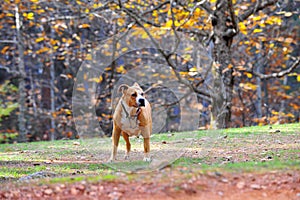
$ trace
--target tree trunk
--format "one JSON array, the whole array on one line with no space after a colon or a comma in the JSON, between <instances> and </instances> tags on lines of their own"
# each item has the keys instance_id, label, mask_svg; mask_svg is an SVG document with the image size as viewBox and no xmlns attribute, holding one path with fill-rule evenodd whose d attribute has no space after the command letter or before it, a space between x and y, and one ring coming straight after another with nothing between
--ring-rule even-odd
<instances>
[{"instance_id":1,"label":"tree trunk","mask_svg":"<svg viewBox=\"0 0 300 200\"><path fill-rule=\"evenodd\" d=\"M50 137L51 141L55 140L56 136L55 135L55 121L54 114L56 110L55 101L55 78L54 53L53 46L51 46L50 61L50 97L51 105L50 110L51 108L51 113L50 117L51 123ZM51 27L51 38L54 38L54 31Z\"/></svg>"},{"instance_id":2,"label":"tree trunk","mask_svg":"<svg viewBox=\"0 0 300 200\"><path fill-rule=\"evenodd\" d=\"M236 33L236 31L234 27L235 21L234 17L232 13L232 5L231 0L226 1L220 0L216 4L216 9L212 21L213 29L214 33L213 40L214 41L213 54L214 63L212 67L212 72L214 79L212 95L211 122L212 128L225 128L229 127L230 120L231 116L231 109L233 89L233 78L232 73L233 71L231 63L231 53L230 48L232 40Z\"/></svg>"},{"instance_id":3,"label":"tree trunk","mask_svg":"<svg viewBox=\"0 0 300 200\"><path fill-rule=\"evenodd\" d=\"M20 20L19 11L18 5L16 5L15 10L15 19L17 35L17 45L19 54L18 57L18 65L20 77L19 82L19 113L18 117L19 137L19 141L21 142L25 142L26 140L26 133L25 114L25 104L26 98L25 83L25 79L26 75L24 61L24 54L23 41L20 28L21 28L21 24Z\"/></svg>"},{"instance_id":4,"label":"tree trunk","mask_svg":"<svg viewBox=\"0 0 300 200\"><path fill-rule=\"evenodd\" d=\"M261 82L261 78L257 76L256 78L257 94L257 105L256 103L257 118L261 119L262 117L262 93ZM257 71L255 72L260 73L260 67L261 69L260 62L257 67Z\"/></svg>"}]
</instances>

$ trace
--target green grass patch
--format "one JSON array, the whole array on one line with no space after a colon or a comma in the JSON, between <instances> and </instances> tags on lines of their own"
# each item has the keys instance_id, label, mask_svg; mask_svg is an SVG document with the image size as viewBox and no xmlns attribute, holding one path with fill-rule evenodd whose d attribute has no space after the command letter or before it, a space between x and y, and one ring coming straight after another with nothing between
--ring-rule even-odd
<instances>
[{"instance_id":1,"label":"green grass patch","mask_svg":"<svg viewBox=\"0 0 300 200\"><path fill-rule=\"evenodd\" d=\"M296 170L300 170L300 160L289 160L283 161L276 158L272 160L266 161L258 161L238 162L234 163L230 162L226 163L204 164L202 164L203 159L184 158L180 158L175 162L173 166L176 167L187 167L200 170L207 171L216 171L237 172L261 172L273 170L284 170L289 169Z\"/></svg>"},{"instance_id":2,"label":"green grass patch","mask_svg":"<svg viewBox=\"0 0 300 200\"><path fill-rule=\"evenodd\" d=\"M34 167L35 166L31 167L1 167L0 173L0 177L15 178L19 178L23 176L27 175L40 171L46 170L46 167L44 166L38 166Z\"/></svg>"}]
</instances>

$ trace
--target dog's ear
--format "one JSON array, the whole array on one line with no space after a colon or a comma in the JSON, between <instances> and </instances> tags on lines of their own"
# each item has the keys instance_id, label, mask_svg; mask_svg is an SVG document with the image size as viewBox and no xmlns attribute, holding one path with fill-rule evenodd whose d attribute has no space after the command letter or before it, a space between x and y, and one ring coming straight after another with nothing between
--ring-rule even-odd
<instances>
[{"instance_id":1,"label":"dog's ear","mask_svg":"<svg viewBox=\"0 0 300 200\"><path fill-rule=\"evenodd\" d=\"M124 95L124 92L130 87L128 85L124 84L123 84L119 86L118 91L119 92L123 93Z\"/></svg>"},{"instance_id":2,"label":"dog's ear","mask_svg":"<svg viewBox=\"0 0 300 200\"><path fill-rule=\"evenodd\" d=\"M140 85L136 82L133 84L133 87L136 87L141 89Z\"/></svg>"}]
</instances>

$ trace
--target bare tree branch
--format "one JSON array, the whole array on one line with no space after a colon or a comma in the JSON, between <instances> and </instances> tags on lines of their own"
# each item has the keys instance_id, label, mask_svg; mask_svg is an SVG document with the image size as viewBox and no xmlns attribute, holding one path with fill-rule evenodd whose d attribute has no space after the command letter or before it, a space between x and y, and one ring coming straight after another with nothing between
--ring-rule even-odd
<instances>
[{"instance_id":1,"label":"bare tree branch","mask_svg":"<svg viewBox=\"0 0 300 200\"><path fill-rule=\"evenodd\" d=\"M80 13L79 15L75 16L60 16L50 17L44 20L43 22L50 22L58 20L66 20L79 19L83 19L89 17L89 14L93 14L95 16L99 18L101 17L102 18L106 20L104 21L107 21L106 18L102 17L98 14L95 12L105 11L103 10L108 10L109 8L108 4L115 2L112 0L107 2L104 5L98 8L93 9L90 13Z\"/></svg>"},{"instance_id":2,"label":"bare tree branch","mask_svg":"<svg viewBox=\"0 0 300 200\"><path fill-rule=\"evenodd\" d=\"M255 72L251 72L255 75L262 79L279 78L280 78L286 75L291 73L293 70L297 68L297 67L300 63L300 57L298 57L294 63L287 69L279 72L277 73L267 74L263 74Z\"/></svg>"},{"instance_id":3,"label":"bare tree branch","mask_svg":"<svg viewBox=\"0 0 300 200\"><path fill-rule=\"evenodd\" d=\"M16 77L18 77L20 75L19 71L15 70L12 70L8 67L7 67L0 65L0 69L2 69L6 71L6 72L11 74L15 76Z\"/></svg>"},{"instance_id":4,"label":"bare tree branch","mask_svg":"<svg viewBox=\"0 0 300 200\"><path fill-rule=\"evenodd\" d=\"M152 12L155 10L157 10L164 6L165 5L170 3L170 1L166 1L158 5L153 8L146 11L142 13L142 17L143 16Z\"/></svg>"},{"instance_id":5,"label":"bare tree branch","mask_svg":"<svg viewBox=\"0 0 300 200\"><path fill-rule=\"evenodd\" d=\"M171 58L172 54L164 52L164 51L160 46L158 42L154 39L152 35L149 31L143 24L141 21L140 17L134 13L129 11L126 7L125 9L120 2L119 7L125 12L136 21L136 22L146 33L156 48L165 59L168 64L172 69L175 75L179 82L185 85L191 89L193 91L204 96L210 97L210 95L203 91L199 90L187 81L182 79L182 78L176 68L175 64L172 63Z\"/></svg>"},{"instance_id":6,"label":"bare tree branch","mask_svg":"<svg viewBox=\"0 0 300 200\"><path fill-rule=\"evenodd\" d=\"M262 10L267 7L273 5L279 1L277 0L266 0L268 1L260 0L262 1L257 1L256 5L251 7L252 8L248 8L250 9L244 12L244 13L239 16L238 15L238 20L241 21L243 21L247 19L247 18L253 14L257 13L258 11Z\"/></svg>"},{"instance_id":7,"label":"bare tree branch","mask_svg":"<svg viewBox=\"0 0 300 200\"><path fill-rule=\"evenodd\" d=\"M236 30L237 29L236 16L234 12L234 8L232 2L232 0L228 0L228 5L230 13L231 19L232 24L234 29Z\"/></svg>"},{"instance_id":8,"label":"bare tree branch","mask_svg":"<svg viewBox=\"0 0 300 200\"><path fill-rule=\"evenodd\" d=\"M132 16L136 16L134 17L137 18L141 21L148 24L153 26L156 27L161 27L161 25L147 19L143 18L143 17L132 10L130 9L124 8L121 1L119 1L119 5L121 9L121 10L125 11L128 15L132 17Z\"/></svg>"},{"instance_id":9,"label":"bare tree branch","mask_svg":"<svg viewBox=\"0 0 300 200\"><path fill-rule=\"evenodd\" d=\"M179 26L178 28L177 26L177 31L184 32L182 33L194 34L198 36L207 37L210 35L210 34L202 30L198 29L193 30L189 29L182 28Z\"/></svg>"},{"instance_id":10,"label":"bare tree branch","mask_svg":"<svg viewBox=\"0 0 300 200\"><path fill-rule=\"evenodd\" d=\"M196 9L206 2L206 0L202 0L202 1L196 3L196 5L191 9L189 14L188 17L187 16L183 23L180 24L179 27L184 25L190 20L194 13Z\"/></svg>"},{"instance_id":11,"label":"bare tree branch","mask_svg":"<svg viewBox=\"0 0 300 200\"><path fill-rule=\"evenodd\" d=\"M192 10L194 10L198 7L200 7L204 9L209 15L213 15L214 12L211 8L208 2L206 1L208 0L200 0L202 1L198 1L195 6L194 6ZM178 0L179 5L184 6L184 4L179 1ZM191 12L191 10L187 9L185 10L187 10Z\"/></svg>"},{"instance_id":12,"label":"bare tree branch","mask_svg":"<svg viewBox=\"0 0 300 200\"><path fill-rule=\"evenodd\" d=\"M17 41L15 40L0 40L0 43L10 43L17 44Z\"/></svg>"}]
</instances>

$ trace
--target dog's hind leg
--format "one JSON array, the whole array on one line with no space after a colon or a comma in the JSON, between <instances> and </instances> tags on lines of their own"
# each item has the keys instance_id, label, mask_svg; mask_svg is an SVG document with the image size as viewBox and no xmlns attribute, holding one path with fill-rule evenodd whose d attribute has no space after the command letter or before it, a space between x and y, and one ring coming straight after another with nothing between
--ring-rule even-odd
<instances>
[{"instance_id":1,"label":"dog's hind leg","mask_svg":"<svg viewBox=\"0 0 300 200\"><path fill-rule=\"evenodd\" d=\"M127 133L123 132L122 133L123 137L126 143L126 153L124 157L125 160L129 159L129 154L131 150L131 146L129 138L129 135Z\"/></svg>"}]
</instances>

